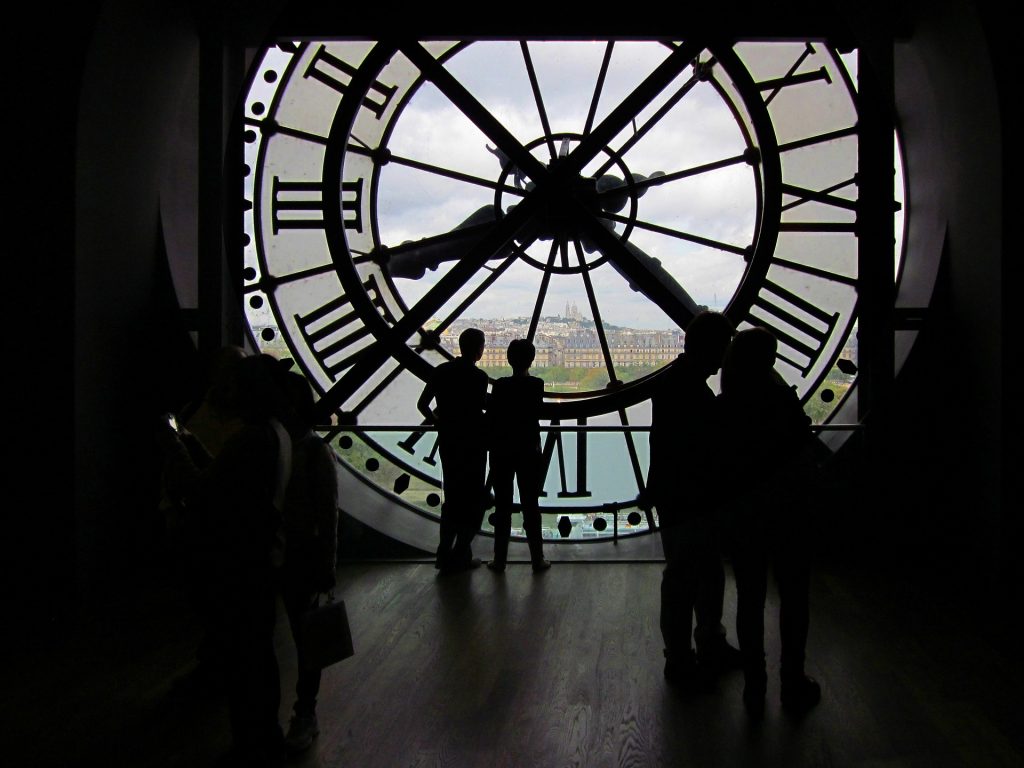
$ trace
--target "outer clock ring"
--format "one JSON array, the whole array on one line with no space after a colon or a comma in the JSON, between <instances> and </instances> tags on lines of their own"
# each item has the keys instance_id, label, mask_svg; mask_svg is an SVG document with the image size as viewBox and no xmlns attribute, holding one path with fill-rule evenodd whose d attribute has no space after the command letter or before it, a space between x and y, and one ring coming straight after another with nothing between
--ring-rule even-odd
<instances>
[{"instance_id":1,"label":"outer clock ring","mask_svg":"<svg viewBox=\"0 0 1024 768\"><path fill-rule=\"evenodd\" d=\"M431 371L431 364L410 348L408 341L415 341L415 332L401 339L387 331L391 326L379 315L365 292L348 245L339 180L344 179L346 143L362 103L397 47L375 44L357 67L331 124L330 136L324 138L320 182L323 192L324 234L334 275L378 344L388 346L391 357L422 380ZM755 172L764 174L763 186L755 185L758 195L756 210L757 223L749 259L740 282L724 312L736 321L744 319L762 280L771 268L778 233L783 190L775 125L758 92L757 69L749 69L731 47L709 50L731 81L730 98L722 99L734 110L745 109L745 119L735 119L741 129L749 128L757 140L747 140L748 149L756 145L760 156ZM610 413L647 399L643 384L658 373L604 392L587 392L564 397L548 412L550 417L566 420ZM376 501L364 505L392 521L384 525L390 533L395 511L412 511L432 526L435 518L371 479L352 472L355 484ZM287 332L281 335L298 354L292 355L309 374L319 361L324 367L318 374L332 375L320 358L303 358L302 339ZM288 315L291 307L279 309L273 287L275 266L265 263L263 251L258 252L263 277L270 276L266 292L280 325L281 312ZM572 511L602 511L630 506L627 499L612 504L576 505ZM420 72L403 94L397 105L407 101L427 76ZM370 206L375 204L380 165L375 163L371 183ZM380 244L377 219L373 214L369 218L374 243ZM462 48L457 44L436 59L441 63ZM380 147L387 145L389 127L378 141ZM390 127L397 123L397 112L386 120ZM299 59L298 51L288 64L293 68ZM264 170L260 161L255 172L258 179ZM339 122L347 109L348 127ZM394 291L396 302L404 304L400 292ZM361 255L367 246L356 245ZM599 542L586 542L585 550ZM250 283L247 290L260 289ZM386 269L383 278L391 279ZM559 513L557 508L544 511Z\"/></svg>"}]
</instances>

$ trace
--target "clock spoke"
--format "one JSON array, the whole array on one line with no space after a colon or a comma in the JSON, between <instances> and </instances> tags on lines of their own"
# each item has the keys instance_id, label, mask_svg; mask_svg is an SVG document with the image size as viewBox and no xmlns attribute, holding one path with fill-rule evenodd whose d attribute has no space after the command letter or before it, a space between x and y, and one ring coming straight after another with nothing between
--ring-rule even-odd
<instances>
[{"instance_id":1,"label":"clock spoke","mask_svg":"<svg viewBox=\"0 0 1024 768\"><path fill-rule=\"evenodd\" d=\"M658 225L638 219L630 219L617 214L602 212L598 217L620 223L633 225L638 228L727 252L745 256L748 252L748 248L731 244L700 236L690 233Z\"/></svg>"},{"instance_id":2,"label":"clock spoke","mask_svg":"<svg viewBox=\"0 0 1024 768\"><path fill-rule=\"evenodd\" d=\"M443 94L477 126L510 160L517 168L539 185L546 181L549 175L547 169L485 107L418 42L407 42L399 48Z\"/></svg>"},{"instance_id":3,"label":"clock spoke","mask_svg":"<svg viewBox=\"0 0 1024 768\"><path fill-rule=\"evenodd\" d=\"M388 162L448 178L454 180L476 185L507 194L519 196L524 196L527 192L512 185L500 184L494 180L476 176L440 166L397 155L390 154L388 158Z\"/></svg>"},{"instance_id":4,"label":"clock spoke","mask_svg":"<svg viewBox=\"0 0 1024 768\"><path fill-rule=\"evenodd\" d=\"M602 63L595 86L594 92L583 132L585 137L590 134L596 114L597 109L604 85L612 53L614 49L614 41L609 41L606 46Z\"/></svg>"},{"instance_id":5,"label":"clock spoke","mask_svg":"<svg viewBox=\"0 0 1024 768\"><path fill-rule=\"evenodd\" d=\"M552 133L539 84L527 41L523 40L520 45L537 108L547 145L549 149L551 159L554 160L557 156Z\"/></svg>"},{"instance_id":6,"label":"clock spoke","mask_svg":"<svg viewBox=\"0 0 1024 768\"><path fill-rule=\"evenodd\" d=\"M643 469L640 462L633 433L629 428L630 424L626 408L619 408L618 413L621 426L625 427L623 434L631 466L637 486L638 494L642 495L646 487ZM655 527L651 508L644 509L648 529L653 531Z\"/></svg>"},{"instance_id":7,"label":"clock spoke","mask_svg":"<svg viewBox=\"0 0 1024 768\"><path fill-rule=\"evenodd\" d=\"M686 94L690 92L699 80L695 73L686 82L627 140L615 151L618 157L623 156L656 126L682 99ZM609 157L593 175L599 177L608 171L617 161L617 157Z\"/></svg>"},{"instance_id":8,"label":"clock spoke","mask_svg":"<svg viewBox=\"0 0 1024 768\"><path fill-rule=\"evenodd\" d=\"M701 49L700 45L690 42L679 46L665 59L585 137L563 162L564 172L569 174L578 173L624 129L631 123L642 110L660 94L685 67L689 66Z\"/></svg>"},{"instance_id":9,"label":"clock spoke","mask_svg":"<svg viewBox=\"0 0 1024 768\"><path fill-rule=\"evenodd\" d=\"M610 382L617 383L618 379L609 346L598 303L592 282L581 242L577 239L574 244L578 262L581 268L581 274L590 307L595 328L606 366Z\"/></svg>"},{"instance_id":10,"label":"clock spoke","mask_svg":"<svg viewBox=\"0 0 1024 768\"><path fill-rule=\"evenodd\" d=\"M552 269L559 246L558 241L553 241L551 247L546 268L543 273L527 337L531 343L534 339L544 304L552 273Z\"/></svg>"},{"instance_id":11,"label":"clock spoke","mask_svg":"<svg viewBox=\"0 0 1024 768\"><path fill-rule=\"evenodd\" d=\"M598 193L598 198L614 197L622 194L623 190L635 189L640 194L652 187L658 186L743 163L749 162L749 156L745 153L739 155L677 171L660 175L656 175L640 180L635 180L631 186L624 181L617 185L603 190Z\"/></svg>"},{"instance_id":12,"label":"clock spoke","mask_svg":"<svg viewBox=\"0 0 1024 768\"><path fill-rule=\"evenodd\" d=\"M474 302L517 260L518 254L513 252L504 259L471 293L437 325L434 332L441 333L449 327ZM508 250L504 248L503 253Z\"/></svg>"}]
</instances>

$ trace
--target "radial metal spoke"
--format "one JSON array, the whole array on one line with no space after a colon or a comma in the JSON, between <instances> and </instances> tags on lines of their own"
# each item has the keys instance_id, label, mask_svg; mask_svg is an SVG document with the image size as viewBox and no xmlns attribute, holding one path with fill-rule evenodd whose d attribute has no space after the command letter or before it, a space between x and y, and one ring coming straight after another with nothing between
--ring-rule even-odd
<instances>
[{"instance_id":1,"label":"radial metal spoke","mask_svg":"<svg viewBox=\"0 0 1024 768\"><path fill-rule=\"evenodd\" d=\"M549 149L551 159L555 160L557 156L552 134L539 84L527 41L523 40L520 44L525 64L547 144Z\"/></svg>"},{"instance_id":2,"label":"radial metal spoke","mask_svg":"<svg viewBox=\"0 0 1024 768\"><path fill-rule=\"evenodd\" d=\"M574 244L578 262L581 268L581 275L583 280L600 345L611 383L618 380L602 320L600 310L587 265L582 245L579 240L575 240Z\"/></svg>"},{"instance_id":3,"label":"radial metal spoke","mask_svg":"<svg viewBox=\"0 0 1024 768\"><path fill-rule=\"evenodd\" d=\"M746 162L746 155L738 155L729 158L650 178L640 181L635 181L631 186L624 181L621 185L599 192L597 197L620 195L624 189L642 191L652 187L658 186L705 173Z\"/></svg>"},{"instance_id":4,"label":"radial metal spoke","mask_svg":"<svg viewBox=\"0 0 1024 768\"><path fill-rule=\"evenodd\" d=\"M418 42L410 41L398 46L410 60L468 119L504 153L517 168L528 176L538 185L546 182L549 175L544 165L538 160L453 76Z\"/></svg>"},{"instance_id":5,"label":"radial metal spoke","mask_svg":"<svg viewBox=\"0 0 1024 768\"><path fill-rule=\"evenodd\" d=\"M625 224L631 224L638 228L690 242L743 256L747 253L747 248L684 232L637 219L633 220L617 214L602 212L598 217Z\"/></svg>"},{"instance_id":6,"label":"radial metal spoke","mask_svg":"<svg viewBox=\"0 0 1024 768\"><path fill-rule=\"evenodd\" d=\"M457 171L451 169L396 155L390 155L388 162L456 180L484 187L489 189L519 196L524 196L527 192L514 186L499 184L495 181Z\"/></svg>"},{"instance_id":7,"label":"radial metal spoke","mask_svg":"<svg viewBox=\"0 0 1024 768\"><path fill-rule=\"evenodd\" d=\"M651 130L697 83L698 79L696 75L692 75L628 140L616 150L615 156L609 158L592 176L599 177L605 173L617 162L617 158L623 156Z\"/></svg>"},{"instance_id":8,"label":"radial metal spoke","mask_svg":"<svg viewBox=\"0 0 1024 768\"><path fill-rule=\"evenodd\" d=\"M578 174L600 152L686 67L690 64L700 50L700 46L691 42L679 46L660 64L598 125L580 143L561 164L565 174Z\"/></svg>"},{"instance_id":9,"label":"radial metal spoke","mask_svg":"<svg viewBox=\"0 0 1024 768\"><path fill-rule=\"evenodd\" d=\"M588 114L583 132L584 137L590 134L597 109L602 92L610 61L611 56L614 48L614 41L608 41L606 47L601 67L595 87L590 108Z\"/></svg>"},{"instance_id":10,"label":"radial metal spoke","mask_svg":"<svg viewBox=\"0 0 1024 768\"><path fill-rule=\"evenodd\" d=\"M518 257L518 253L512 253L487 276L449 315L434 328L438 334L445 330L505 272Z\"/></svg>"},{"instance_id":11,"label":"radial metal spoke","mask_svg":"<svg viewBox=\"0 0 1024 768\"><path fill-rule=\"evenodd\" d=\"M534 338L544 304L548 287L550 282L551 272L559 246L558 241L553 241L549 255L546 267L543 274L528 333L527 339L532 342Z\"/></svg>"},{"instance_id":12,"label":"radial metal spoke","mask_svg":"<svg viewBox=\"0 0 1024 768\"><path fill-rule=\"evenodd\" d=\"M622 433L625 441L631 465L637 485L638 491L642 494L645 489L645 481L635 443L634 435L630 429L623 429ZM623 408L618 411L621 426L629 428L630 424L626 410ZM649 530L654 532L655 528L653 519L653 515L650 509L645 509L645 515Z\"/></svg>"}]
</instances>

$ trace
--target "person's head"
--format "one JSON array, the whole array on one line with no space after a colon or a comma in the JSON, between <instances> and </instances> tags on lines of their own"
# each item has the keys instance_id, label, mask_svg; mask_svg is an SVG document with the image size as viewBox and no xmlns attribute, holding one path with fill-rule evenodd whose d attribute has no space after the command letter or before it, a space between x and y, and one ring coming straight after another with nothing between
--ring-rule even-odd
<instances>
[{"instance_id":1,"label":"person's head","mask_svg":"<svg viewBox=\"0 0 1024 768\"><path fill-rule=\"evenodd\" d=\"M211 359L207 369L207 379L208 385L205 398L212 406L224 410L230 409L236 396L237 387L236 383L237 363L248 355L242 347L227 345L218 350Z\"/></svg>"},{"instance_id":2,"label":"person's head","mask_svg":"<svg viewBox=\"0 0 1024 768\"><path fill-rule=\"evenodd\" d=\"M462 356L474 362L478 361L482 356L485 345L485 336L483 331L477 328L468 328L459 335L459 347Z\"/></svg>"},{"instance_id":3,"label":"person's head","mask_svg":"<svg viewBox=\"0 0 1024 768\"><path fill-rule=\"evenodd\" d=\"M509 363L515 373L519 373L527 371L535 358L535 347L528 339L515 339L509 343L506 355Z\"/></svg>"},{"instance_id":4,"label":"person's head","mask_svg":"<svg viewBox=\"0 0 1024 768\"><path fill-rule=\"evenodd\" d=\"M777 339L768 329L761 327L753 327L736 333L729 346L722 368L722 391L728 393L750 385L762 384L772 378L777 349Z\"/></svg>"},{"instance_id":5,"label":"person's head","mask_svg":"<svg viewBox=\"0 0 1024 768\"><path fill-rule=\"evenodd\" d=\"M721 367L724 356L734 332L734 328L730 320L720 313L711 311L702 311L693 318L685 330L684 351L688 359L692 360L706 376L712 375Z\"/></svg>"},{"instance_id":6,"label":"person's head","mask_svg":"<svg viewBox=\"0 0 1024 768\"><path fill-rule=\"evenodd\" d=\"M236 398L237 410L242 419L251 423L265 421L271 418L280 419L286 416L289 410L285 388L286 366L271 356L264 353L240 359L236 364L237 397Z\"/></svg>"}]
</instances>

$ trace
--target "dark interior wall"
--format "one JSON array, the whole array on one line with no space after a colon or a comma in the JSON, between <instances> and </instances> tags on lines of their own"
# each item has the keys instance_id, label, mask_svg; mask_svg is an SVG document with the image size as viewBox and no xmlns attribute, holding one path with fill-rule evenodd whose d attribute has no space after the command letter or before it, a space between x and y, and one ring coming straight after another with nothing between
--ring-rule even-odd
<instances>
[{"instance_id":1,"label":"dark interior wall","mask_svg":"<svg viewBox=\"0 0 1024 768\"><path fill-rule=\"evenodd\" d=\"M157 414L181 403L190 394L191 344L178 323L163 250L160 221L160 185L171 148L181 136L179 107L185 76L195 70L197 40L192 19L181 4L161 2L109 2L102 7L82 74L75 183L77 205L74 338L76 498L75 561L80 584L92 587L134 572L152 556L152 531L156 523L156 452L154 425Z\"/></svg>"},{"instance_id":2,"label":"dark interior wall","mask_svg":"<svg viewBox=\"0 0 1024 768\"><path fill-rule=\"evenodd\" d=\"M102 5L81 78L75 161L74 381L75 435L74 538L69 541L82 585L102 589L112 575L140 573L153 541L156 454L150 425L155 414L179 403L195 359L188 336L176 319L160 238L160 187L172 149L182 138L181 93L196 70L198 39L188 6L154 0L133 3L117 0ZM948 257L937 290L939 302L886 412L875 415L881 438L875 453L861 458L874 480L859 511L860 540L890 541L905 552L925 535L935 568L949 568L948 553L962 555L960 569L992 573L991 556L1009 517L1000 495L1002 396L1006 351L999 303L1002 262L999 179L1001 165L998 104L985 37L989 29L970 4L955 2L936 13L912 11L913 36L897 49L896 69L926 78L927 92L916 87L901 93L901 119L917 128L906 139L923 143L913 161L912 217L931 194L933 210L948 213ZM53 538L67 540L66 529Z\"/></svg>"},{"instance_id":3,"label":"dark interior wall","mask_svg":"<svg viewBox=\"0 0 1024 768\"><path fill-rule=\"evenodd\" d=\"M876 422L881 436L870 459L869 497L875 502L864 506L868 530L890 546L893 554L955 583L996 586L1012 566L1006 533L1014 513L1006 503L1003 473L1005 416L1004 397L1006 336L1002 308L1003 250L1003 129L987 19L967 4L945 3L912 15L909 38L896 46L894 59L898 118L906 149L910 248L943 251L932 308L891 401ZM901 301L907 307L920 306L925 297L906 290Z\"/></svg>"}]
</instances>

